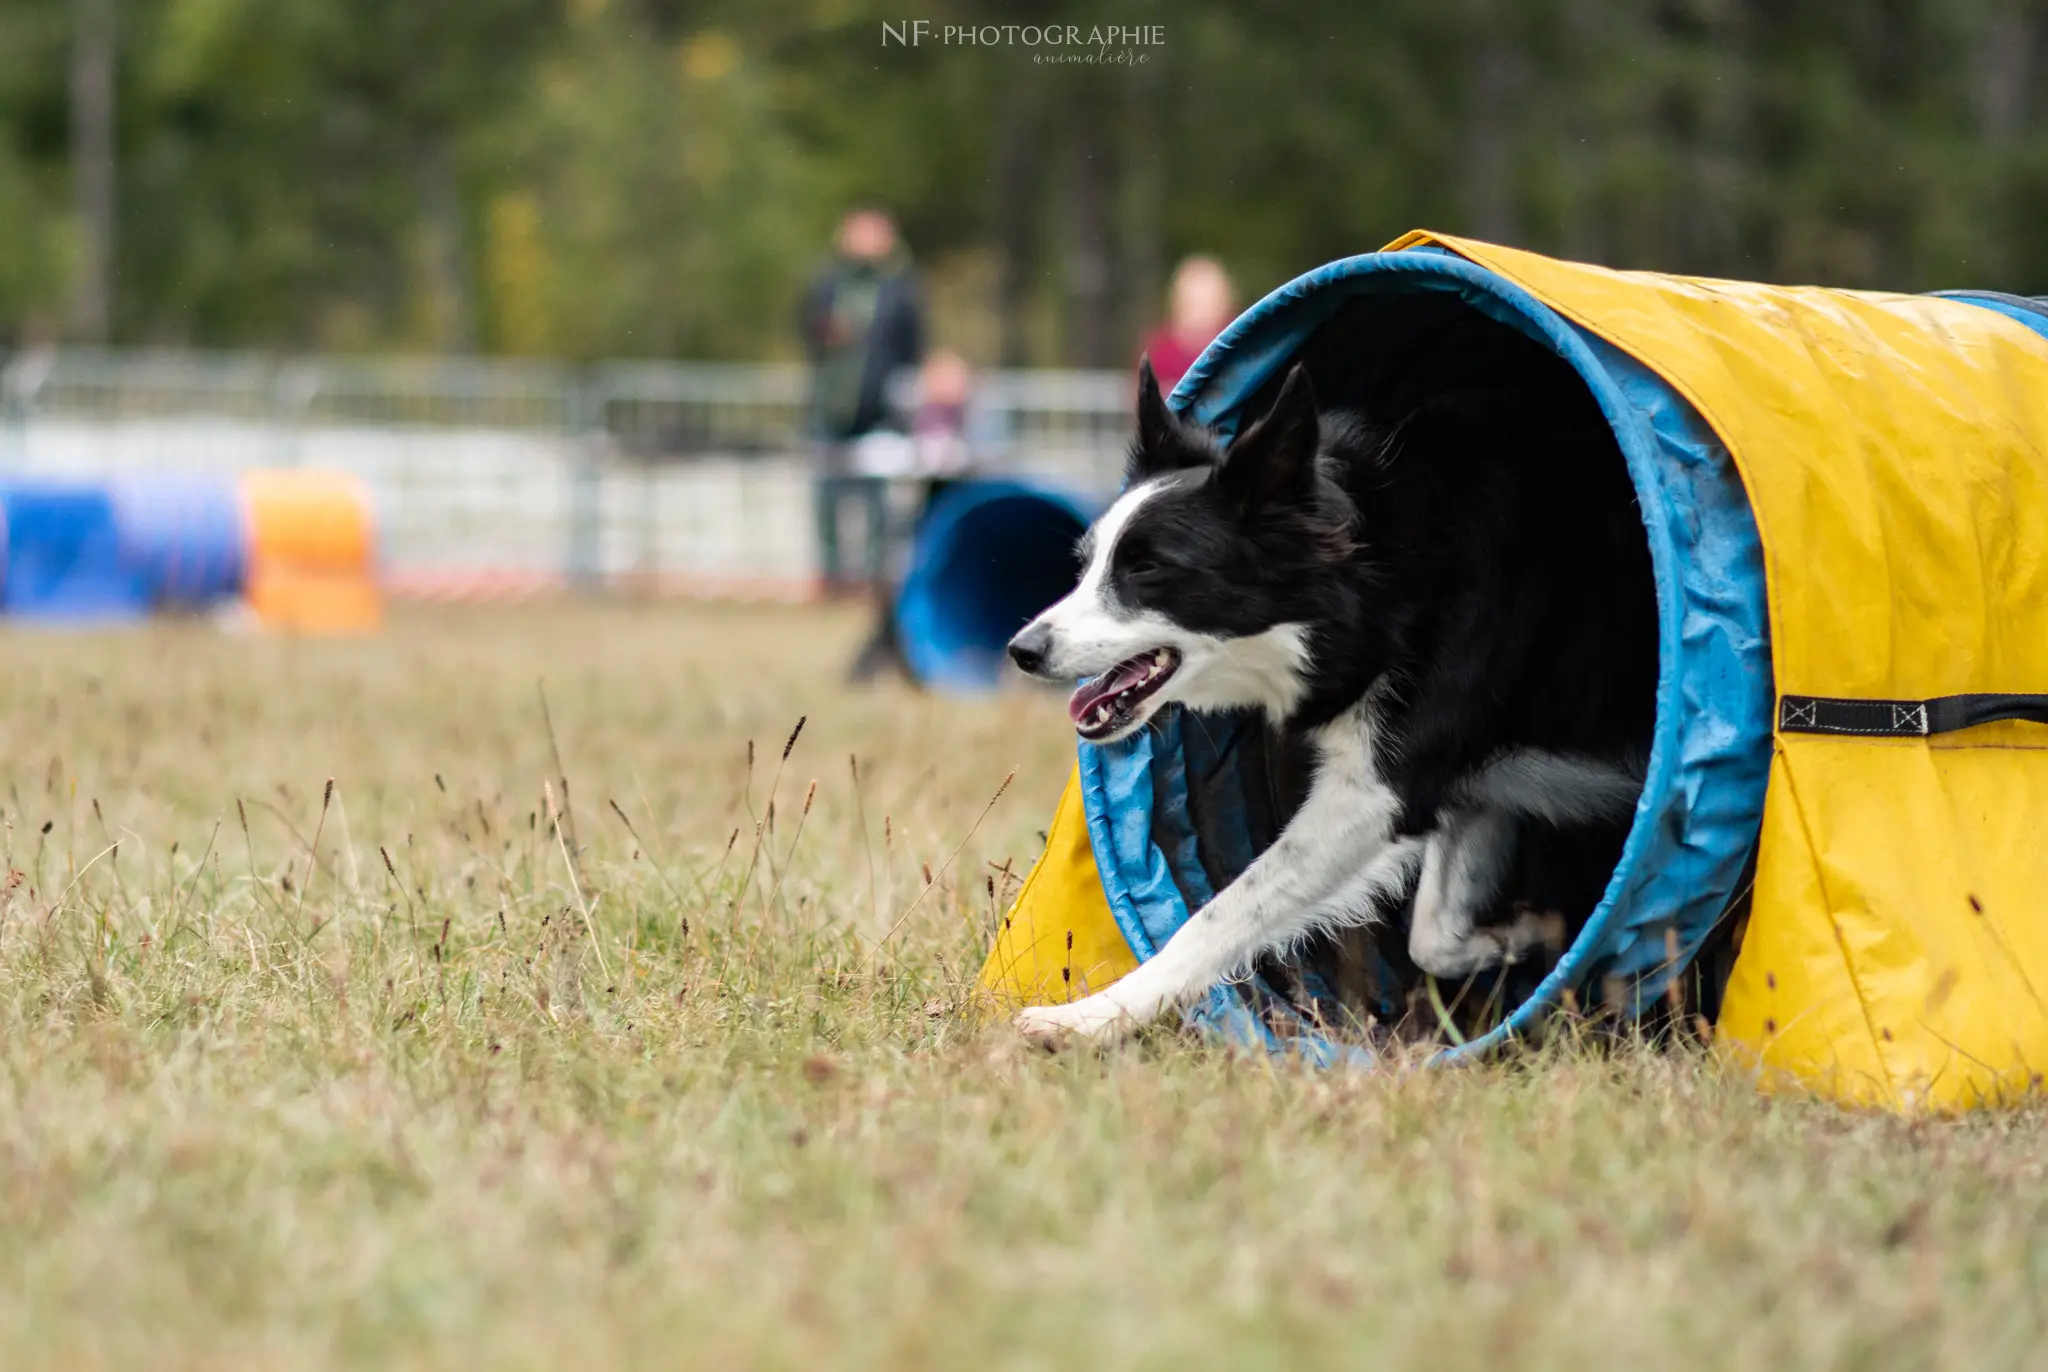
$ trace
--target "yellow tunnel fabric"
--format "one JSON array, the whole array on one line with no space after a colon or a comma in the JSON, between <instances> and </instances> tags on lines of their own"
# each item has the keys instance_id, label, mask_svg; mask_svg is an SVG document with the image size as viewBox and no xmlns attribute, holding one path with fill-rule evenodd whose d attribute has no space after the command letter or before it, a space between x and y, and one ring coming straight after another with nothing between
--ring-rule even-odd
<instances>
[{"instance_id":1,"label":"yellow tunnel fabric","mask_svg":"<svg viewBox=\"0 0 2048 1372\"><path fill-rule=\"evenodd\" d=\"M1390 246L1437 243L1518 284L1563 316L1639 359L1686 397L1728 446L1746 485L1764 550L1779 695L1912 700L1967 693L2048 693L2048 342L1998 313L1967 303L1920 297L1705 280L1602 269L1420 231ZM1946 1110L2010 1099L2039 1085L2048 1051L2048 726L2006 721L1930 738L1885 739L1777 733L1751 919L1724 1005L1719 1037L1763 1067L1766 1083L1788 1077L1849 1103Z\"/></svg>"},{"instance_id":2,"label":"yellow tunnel fabric","mask_svg":"<svg viewBox=\"0 0 2048 1372\"><path fill-rule=\"evenodd\" d=\"M1069 779L1048 832L1046 850L1033 867L1000 929L980 977L980 988L998 1008L1013 1009L1027 1005L1061 1003L1104 988L1139 964L1116 922L1101 883L1090 842L1077 767Z\"/></svg>"}]
</instances>

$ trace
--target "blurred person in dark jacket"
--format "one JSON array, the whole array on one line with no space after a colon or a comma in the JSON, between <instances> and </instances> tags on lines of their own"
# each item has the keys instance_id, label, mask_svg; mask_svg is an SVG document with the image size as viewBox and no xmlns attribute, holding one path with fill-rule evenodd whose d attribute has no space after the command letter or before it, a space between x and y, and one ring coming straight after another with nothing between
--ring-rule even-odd
<instances>
[{"instance_id":1,"label":"blurred person in dark jacket","mask_svg":"<svg viewBox=\"0 0 2048 1372\"><path fill-rule=\"evenodd\" d=\"M867 435L903 425L889 404L891 376L917 365L923 354L923 314L916 278L892 217L877 206L859 206L844 216L837 231L834 258L814 279L804 297L800 327L811 367L809 426L819 444L814 495L821 567L827 593L842 593L863 586L872 588L882 579L886 537L886 493L882 481L853 471L850 456L854 445ZM860 575L849 572L839 538L842 505L857 500L865 518L867 538Z\"/></svg>"}]
</instances>

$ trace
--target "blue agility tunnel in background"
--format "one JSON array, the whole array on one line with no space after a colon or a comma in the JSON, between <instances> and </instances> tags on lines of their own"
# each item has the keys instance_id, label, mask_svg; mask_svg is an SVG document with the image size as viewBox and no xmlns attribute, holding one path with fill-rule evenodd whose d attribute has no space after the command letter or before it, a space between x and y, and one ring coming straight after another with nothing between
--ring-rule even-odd
<instances>
[{"instance_id":1,"label":"blue agility tunnel in background","mask_svg":"<svg viewBox=\"0 0 2048 1372\"><path fill-rule=\"evenodd\" d=\"M17 479L0 485L0 509L4 509L6 568L0 603L9 614L52 621L92 621L138 617L157 609L202 609L241 594L246 582L248 537L242 503L231 477L148 475L113 480Z\"/></svg>"},{"instance_id":2,"label":"blue agility tunnel in background","mask_svg":"<svg viewBox=\"0 0 2048 1372\"><path fill-rule=\"evenodd\" d=\"M246 517L235 481L228 477L156 474L118 478L111 485L122 562L142 578L158 608L199 610L240 595L246 582L248 535Z\"/></svg>"},{"instance_id":3,"label":"blue agility tunnel in background","mask_svg":"<svg viewBox=\"0 0 2048 1372\"><path fill-rule=\"evenodd\" d=\"M1073 547L1097 511L1090 503L1053 488L1013 481L967 481L948 487L938 496L916 532L909 565L896 601L897 628L904 656L918 682L935 688L968 691L991 689L1001 681L1007 642L1028 620L1072 589L1077 571Z\"/></svg>"},{"instance_id":4,"label":"blue agility tunnel in background","mask_svg":"<svg viewBox=\"0 0 2048 1372\"><path fill-rule=\"evenodd\" d=\"M0 485L0 507L6 523L6 563L4 587L0 587L0 607L13 616L54 621L88 621L139 617L151 610L153 595L144 573L122 557L115 503L105 487L97 483L18 479Z\"/></svg>"}]
</instances>

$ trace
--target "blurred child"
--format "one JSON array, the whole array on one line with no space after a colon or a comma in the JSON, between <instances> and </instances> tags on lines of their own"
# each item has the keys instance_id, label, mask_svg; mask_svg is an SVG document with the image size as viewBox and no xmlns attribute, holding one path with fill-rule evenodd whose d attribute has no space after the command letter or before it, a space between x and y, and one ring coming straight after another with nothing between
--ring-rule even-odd
<instances>
[{"instance_id":1,"label":"blurred child","mask_svg":"<svg viewBox=\"0 0 2048 1372\"><path fill-rule=\"evenodd\" d=\"M962 475L972 466L970 423L976 417L969 407L973 397L974 378L970 365L956 352L940 348L928 358L919 376L919 400L911 427L917 472L930 483Z\"/></svg>"},{"instance_id":2,"label":"blurred child","mask_svg":"<svg viewBox=\"0 0 2048 1372\"><path fill-rule=\"evenodd\" d=\"M856 450L858 469L870 475L894 478L914 485L913 511L898 523L890 543L889 574L877 584L874 627L849 671L850 680L865 683L889 668L911 676L896 632L895 599L918 531L937 498L948 486L971 475L977 463L987 458L996 441L991 412L977 404L972 366L958 353L940 348L928 355L918 375L909 436L876 436Z\"/></svg>"}]
</instances>

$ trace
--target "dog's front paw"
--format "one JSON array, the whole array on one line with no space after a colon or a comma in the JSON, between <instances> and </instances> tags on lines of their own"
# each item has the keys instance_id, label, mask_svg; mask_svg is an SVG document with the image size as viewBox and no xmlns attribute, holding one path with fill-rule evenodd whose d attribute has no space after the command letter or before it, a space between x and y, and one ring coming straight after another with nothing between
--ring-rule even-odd
<instances>
[{"instance_id":1,"label":"dog's front paw","mask_svg":"<svg viewBox=\"0 0 2048 1372\"><path fill-rule=\"evenodd\" d=\"M1136 1028L1135 1021L1118 1005L1099 994L1063 1005L1031 1007L1020 1012L1012 1023L1028 1041L1055 1051L1077 1040L1105 1043L1112 1042Z\"/></svg>"}]
</instances>

